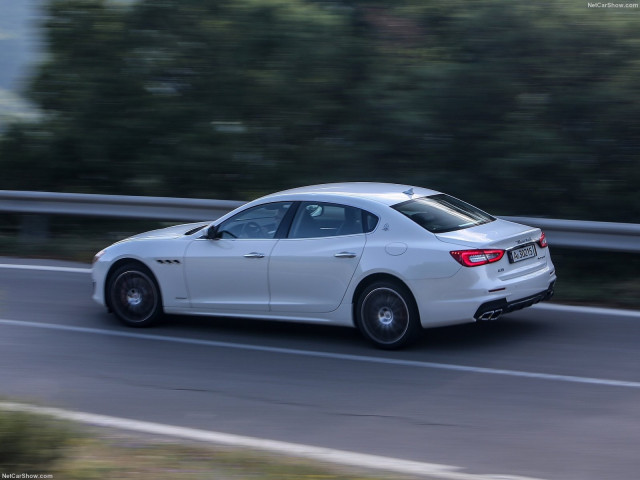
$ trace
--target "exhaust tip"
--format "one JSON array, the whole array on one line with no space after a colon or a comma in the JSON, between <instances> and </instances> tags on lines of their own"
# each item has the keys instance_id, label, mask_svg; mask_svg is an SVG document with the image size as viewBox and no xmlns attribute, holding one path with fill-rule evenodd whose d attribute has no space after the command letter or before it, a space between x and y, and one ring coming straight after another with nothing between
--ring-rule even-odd
<instances>
[{"instance_id":1,"label":"exhaust tip","mask_svg":"<svg viewBox=\"0 0 640 480\"><path fill-rule=\"evenodd\" d=\"M491 310L484 312L475 318L478 320L481 321L497 320L502 314L504 309L497 309L495 310Z\"/></svg>"}]
</instances>

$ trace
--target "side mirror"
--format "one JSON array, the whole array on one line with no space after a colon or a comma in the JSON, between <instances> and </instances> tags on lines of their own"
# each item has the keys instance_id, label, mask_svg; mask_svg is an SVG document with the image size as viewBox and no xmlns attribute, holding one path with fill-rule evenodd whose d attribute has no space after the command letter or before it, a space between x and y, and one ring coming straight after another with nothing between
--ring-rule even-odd
<instances>
[{"instance_id":1,"label":"side mirror","mask_svg":"<svg viewBox=\"0 0 640 480\"><path fill-rule=\"evenodd\" d=\"M217 226L213 225L207 229L206 238L208 239L215 240L219 238L218 235L218 231Z\"/></svg>"}]
</instances>

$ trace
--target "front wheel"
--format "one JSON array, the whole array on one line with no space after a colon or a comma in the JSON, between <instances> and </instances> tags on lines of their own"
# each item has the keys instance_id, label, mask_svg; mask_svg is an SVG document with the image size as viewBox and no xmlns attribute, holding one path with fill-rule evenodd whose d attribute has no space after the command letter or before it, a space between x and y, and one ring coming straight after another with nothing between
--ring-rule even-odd
<instances>
[{"instance_id":1,"label":"front wheel","mask_svg":"<svg viewBox=\"0 0 640 480\"><path fill-rule=\"evenodd\" d=\"M375 282L367 287L359 296L356 306L356 323L363 335L378 348L387 349L399 348L407 345L416 339L421 331L418 309L410 292L402 285L390 282Z\"/></svg>"},{"instance_id":2,"label":"front wheel","mask_svg":"<svg viewBox=\"0 0 640 480\"><path fill-rule=\"evenodd\" d=\"M110 306L116 316L125 324L136 327L147 327L156 321L162 312L159 289L151 272L144 266L133 263L121 266L111 275L107 292Z\"/></svg>"}]
</instances>

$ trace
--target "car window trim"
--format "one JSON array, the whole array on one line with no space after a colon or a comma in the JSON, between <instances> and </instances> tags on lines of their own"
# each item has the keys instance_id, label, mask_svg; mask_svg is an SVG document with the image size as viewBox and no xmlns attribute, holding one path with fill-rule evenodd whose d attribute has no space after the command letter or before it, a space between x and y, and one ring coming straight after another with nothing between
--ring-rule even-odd
<instances>
[{"instance_id":1,"label":"car window trim","mask_svg":"<svg viewBox=\"0 0 640 480\"><path fill-rule=\"evenodd\" d=\"M274 239L279 239L288 238L288 237L293 220L298 209L302 202L300 201L293 201L287 212L283 218L274 236Z\"/></svg>"},{"instance_id":2,"label":"car window trim","mask_svg":"<svg viewBox=\"0 0 640 480\"><path fill-rule=\"evenodd\" d=\"M370 234L374 232L377 228L380 222L380 217L377 215L367 210L360 208L361 216L361 220L363 228L363 233L366 234ZM376 220L376 221L372 229L368 230L365 228L367 224L367 215L373 216Z\"/></svg>"}]
</instances>

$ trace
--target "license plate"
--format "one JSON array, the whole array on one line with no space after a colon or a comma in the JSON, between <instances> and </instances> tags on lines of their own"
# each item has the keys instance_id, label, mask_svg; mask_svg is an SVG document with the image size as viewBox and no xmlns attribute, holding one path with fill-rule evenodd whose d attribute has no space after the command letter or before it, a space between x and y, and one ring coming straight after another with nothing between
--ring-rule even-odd
<instances>
[{"instance_id":1,"label":"license plate","mask_svg":"<svg viewBox=\"0 0 640 480\"><path fill-rule=\"evenodd\" d=\"M525 246L509 251L509 259L511 263L514 263L535 257L537 254L536 249L534 244L530 244Z\"/></svg>"}]
</instances>

